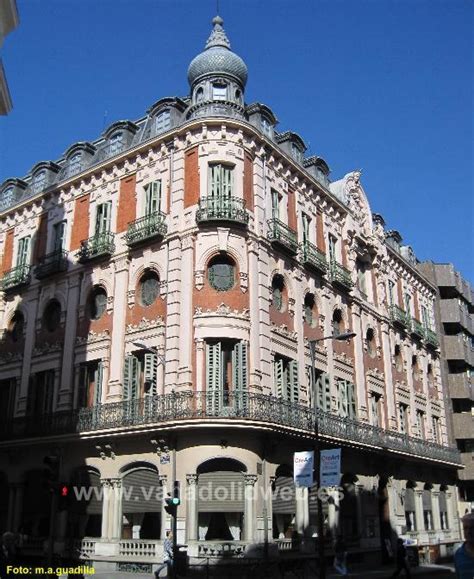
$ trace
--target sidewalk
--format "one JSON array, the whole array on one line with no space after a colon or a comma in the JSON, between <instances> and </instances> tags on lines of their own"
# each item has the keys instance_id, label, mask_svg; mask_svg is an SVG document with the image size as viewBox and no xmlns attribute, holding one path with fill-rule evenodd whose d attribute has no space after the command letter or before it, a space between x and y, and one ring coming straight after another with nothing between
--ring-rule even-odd
<instances>
[{"instance_id":1,"label":"sidewalk","mask_svg":"<svg viewBox=\"0 0 474 579\"><path fill-rule=\"evenodd\" d=\"M425 565L417 567L410 568L410 572L413 577L419 577L443 579L455 579L455 574L452 567L444 565ZM390 578L394 570L394 567L386 566L374 569L358 569L351 572L346 576L352 579L385 579ZM328 572L327 579L341 579L342 575L335 573L333 569L329 569ZM404 578L405 576L404 571L398 576Z\"/></svg>"}]
</instances>

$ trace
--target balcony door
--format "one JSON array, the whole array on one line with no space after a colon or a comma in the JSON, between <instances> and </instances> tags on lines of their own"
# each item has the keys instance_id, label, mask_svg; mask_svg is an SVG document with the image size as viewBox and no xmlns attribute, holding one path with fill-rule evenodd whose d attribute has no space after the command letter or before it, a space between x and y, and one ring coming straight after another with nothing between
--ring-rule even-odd
<instances>
[{"instance_id":1,"label":"balcony door","mask_svg":"<svg viewBox=\"0 0 474 579\"><path fill-rule=\"evenodd\" d=\"M29 264L30 252L30 243L31 239L29 236L19 239L18 244L18 249L16 265L19 267L21 266L25 266Z\"/></svg>"},{"instance_id":2,"label":"balcony door","mask_svg":"<svg viewBox=\"0 0 474 579\"><path fill-rule=\"evenodd\" d=\"M233 168L222 164L214 164L209 166L209 176L208 197L209 209L214 212L223 212L225 216L225 213L230 210L231 201L233 190Z\"/></svg>"},{"instance_id":3,"label":"balcony door","mask_svg":"<svg viewBox=\"0 0 474 579\"><path fill-rule=\"evenodd\" d=\"M161 197L162 193L161 188L161 181L157 180L150 183L146 185L145 190L145 217L148 217L161 210Z\"/></svg>"},{"instance_id":4,"label":"balcony door","mask_svg":"<svg viewBox=\"0 0 474 579\"><path fill-rule=\"evenodd\" d=\"M97 207L95 229L95 236L102 236L110 231L111 219L111 212L112 204L110 200L108 202L100 204Z\"/></svg>"},{"instance_id":5,"label":"balcony door","mask_svg":"<svg viewBox=\"0 0 474 579\"><path fill-rule=\"evenodd\" d=\"M244 409L246 405L246 397L248 389L248 379L247 344L243 342L219 341L206 343L206 368L207 412L213 414L234 413Z\"/></svg>"}]
</instances>

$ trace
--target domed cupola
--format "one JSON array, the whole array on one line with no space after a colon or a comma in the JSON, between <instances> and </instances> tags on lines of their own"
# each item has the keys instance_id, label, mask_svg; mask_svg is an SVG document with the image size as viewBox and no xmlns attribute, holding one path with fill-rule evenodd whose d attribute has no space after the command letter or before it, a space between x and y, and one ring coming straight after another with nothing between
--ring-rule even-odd
<instances>
[{"instance_id":1,"label":"domed cupola","mask_svg":"<svg viewBox=\"0 0 474 579\"><path fill-rule=\"evenodd\" d=\"M243 95L248 75L247 66L239 56L230 50L230 43L223 28L223 20L219 15L212 20L213 28L203 52L196 56L191 62L188 69L188 80L190 85L192 102L187 118L193 118L205 116L225 116L242 117L244 113Z\"/></svg>"}]
</instances>

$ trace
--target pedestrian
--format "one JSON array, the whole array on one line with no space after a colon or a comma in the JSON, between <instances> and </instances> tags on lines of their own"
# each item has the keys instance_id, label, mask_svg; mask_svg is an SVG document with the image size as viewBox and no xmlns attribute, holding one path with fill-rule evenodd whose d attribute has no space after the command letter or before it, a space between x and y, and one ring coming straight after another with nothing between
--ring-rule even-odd
<instances>
[{"instance_id":1,"label":"pedestrian","mask_svg":"<svg viewBox=\"0 0 474 579\"><path fill-rule=\"evenodd\" d=\"M463 527L464 536L465 540L461 547L459 547L455 553L454 558L455 567L458 579L472 579L474 576L474 512L472 512L467 514L461 519Z\"/></svg>"},{"instance_id":2,"label":"pedestrian","mask_svg":"<svg viewBox=\"0 0 474 579\"><path fill-rule=\"evenodd\" d=\"M13 532L5 532L2 536L0 548L0 579L7 579L7 577L11 577L11 573L7 574L7 570L8 566L17 566L19 561L18 560L19 554L16 545L16 538Z\"/></svg>"},{"instance_id":3,"label":"pedestrian","mask_svg":"<svg viewBox=\"0 0 474 579\"><path fill-rule=\"evenodd\" d=\"M348 573L346 559L347 561L347 549L345 544L341 535L339 535L336 541L335 548L335 554L334 567L337 572L342 575L347 575Z\"/></svg>"},{"instance_id":4,"label":"pedestrian","mask_svg":"<svg viewBox=\"0 0 474 579\"><path fill-rule=\"evenodd\" d=\"M170 577L172 573L174 556L173 549L173 536L172 531L166 531L166 537L163 543L163 561L155 572L155 578L159 579L160 573L165 567L167 571L166 577Z\"/></svg>"},{"instance_id":5,"label":"pedestrian","mask_svg":"<svg viewBox=\"0 0 474 579\"><path fill-rule=\"evenodd\" d=\"M411 578L407 557L407 553L406 549L404 545L404 540L400 538L397 539L396 562L396 568L394 572L391 577L393 578L398 576L403 569L407 578Z\"/></svg>"}]
</instances>

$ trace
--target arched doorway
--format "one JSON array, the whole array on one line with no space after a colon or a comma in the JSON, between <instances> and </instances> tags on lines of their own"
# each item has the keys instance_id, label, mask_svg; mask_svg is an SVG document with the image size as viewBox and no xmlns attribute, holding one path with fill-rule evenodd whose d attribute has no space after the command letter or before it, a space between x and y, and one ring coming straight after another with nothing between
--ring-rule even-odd
<instances>
[{"instance_id":1,"label":"arched doorway","mask_svg":"<svg viewBox=\"0 0 474 579\"><path fill-rule=\"evenodd\" d=\"M246 468L242 463L234 459L222 458L214 458L203 463L197 468L198 480L198 540L221 540L230 541L243 539L243 526L245 494L244 475Z\"/></svg>"},{"instance_id":2,"label":"arched doorway","mask_svg":"<svg viewBox=\"0 0 474 579\"><path fill-rule=\"evenodd\" d=\"M279 465L275 474L275 481L273 486L272 501L273 539L292 539L296 530L296 504L295 487L293 479L293 471L291 467L287 465Z\"/></svg>"},{"instance_id":3,"label":"arched doorway","mask_svg":"<svg viewBox=\"0 0 474 579\"><path fill-rule=\"evenodd\" d=\"M80 539L87 537L97 538L101 537L103 497L99 471L91 467L87 468L81 467L74 472L71 477L71 484L73 488L73 497L69 512L68 522L70 535L75 538Z\"/></svg>"},{"instance_id":4,"label":"arched doorway","mask_svg":"<svg viewBox=\"0 0 474 579\"><path fill-rule=\"evenodd\" d=\"M163 500L162 486L159 477L158 469L152 464L139 462L127 466L121 471L123 475L122 484L122 538L127 539L131 538L138 539L160 539L161 531L161 512Z\"/></svg>"}]
</instances>

